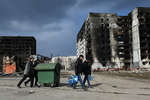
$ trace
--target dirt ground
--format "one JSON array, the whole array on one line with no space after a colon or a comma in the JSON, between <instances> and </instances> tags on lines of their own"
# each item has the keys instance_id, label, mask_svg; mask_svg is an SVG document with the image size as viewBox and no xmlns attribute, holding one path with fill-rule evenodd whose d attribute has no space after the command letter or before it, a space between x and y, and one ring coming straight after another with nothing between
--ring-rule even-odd
<instances>
[{"instance_id":1,"label":"dirt ground","mask_svg":"<svg viewBox=\"0 0 150 100\"><path fill-rule=\"evenodd\" d=\"M20 79L22 77L1 77L0 80L0 100L46 100L85 100L83 99L88 100L150 100L150 80L139 79L134 77L122 77L114 75L98 74L93 74L93 81L91 81L92 87L93 88L88 88L87 92L83 90L80 85L76 88L78 89L74 89L67 84L68 77L72 74L64 73L62 73L61 78L61 82L60 87L53 88L47 87L39 87L41 88L36 87L32 88L28 87L24 87L24 85L23 83L22 86L23 88L20 89L16 87L16 85Z\"/></svg>"}]
</instances>

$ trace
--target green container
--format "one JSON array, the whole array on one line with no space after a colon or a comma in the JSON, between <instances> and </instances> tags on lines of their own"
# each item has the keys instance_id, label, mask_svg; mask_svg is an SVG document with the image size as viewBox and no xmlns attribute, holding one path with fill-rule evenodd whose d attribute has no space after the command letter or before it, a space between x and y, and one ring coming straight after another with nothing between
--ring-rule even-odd
<instances>
[{"instance_id":1,"label":"green container","mask_svg":"<svg viewBox=\"0 0 150 100\"><path fill-rule=\"evenodd\" d=\"M58 63L52 63L48 64L42 63L44 64L38 64L36 68L36 69L38 72L38 82L41 84L49 84L51 86L59 86L60 80L60 71L61 65Z\"/></svg>"}]
</instances>

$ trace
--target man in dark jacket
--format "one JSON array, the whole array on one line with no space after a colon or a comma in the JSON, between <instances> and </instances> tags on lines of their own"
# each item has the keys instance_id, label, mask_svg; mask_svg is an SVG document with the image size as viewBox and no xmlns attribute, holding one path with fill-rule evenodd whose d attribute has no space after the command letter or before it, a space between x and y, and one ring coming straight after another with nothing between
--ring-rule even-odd
<instances>
[{"instance_id":1,"label":"man in dark jacket","mask_svg":"<svg viewBox=\"0 0 150 100\"><path fill-rule=\"evenodd\" d=\"M82 81L81 76L82 71L83 67L83 57L84 59L83 55L80 55L76 62L75 69L75 73L78 77L78 82L79 80L82 87L82 88L86 88L85 87ZM75 85L74 88L76 87Z\"/></svg>"},{"instance_id":2,"label":"man in dark jacket","mask_svg":"<svg viewBox=\"0 0 150 100\"><path fill-rule=\"evenodd\" d=\"M35 79L35 86L40 87L40 85L38 83L38 73L36 69L35 69L38 64L39 64L38 60L37 60L33 62L32 68L34 72L33 78L34 76L33 81L34 83L34 77ZM27 84L31 81L30 78L28 80L24 82L25 86L27 86Z\"/></svg>"},{"instance_id":3,"label":"man in dark jacket","mask_svg":"<svg viewBox=\"0 0 150 100\"><path fill-rule=\"evenodd\" d=\"M27 79L25 78L28 78L29 77L31 82L30 85L30 87L33 87L33 83L34 79L33 81L34 76L33 78L34 72L32 68L33 64L33 59L34 58L30 57L28 62L26 64L24 72L24 76L23 77L19 82L17 86L18 88L22 88L20 87L23 81Z\"/></svg>"},{"instance_id":4,"label":"man in dark jacket","mask_svg":"<svg viewBox=\"0 0 150 100\"><path fill-rule=\"evenodd\" d=\"M84 80L83 82L84 86L86 81L88 82L88 87L90 87L89 75L91 75L91 65L89 61L90 60L85 60L84 64L83 65L83 72L85 76L84 75Z\"/></svg>"}]
</instances>

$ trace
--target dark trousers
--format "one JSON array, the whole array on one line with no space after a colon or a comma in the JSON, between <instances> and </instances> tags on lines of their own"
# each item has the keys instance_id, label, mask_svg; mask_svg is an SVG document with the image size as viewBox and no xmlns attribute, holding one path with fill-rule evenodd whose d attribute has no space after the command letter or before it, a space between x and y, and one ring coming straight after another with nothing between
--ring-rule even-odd
<instances>
[{"instance_id":1,"label":"dark trousers","mask_svg":"<svg viewBox=\"0 0 150 100\"><path fill-rule=\"evenodd\" d=\"M85 75L83 83L85 85L86 80L88 82L88 86L90 86L90 81L88 76L90 75Z\"/></svg>"},{"instance_id":2,"label":"dark trousers","mask_svg":"<svg viewBox=\"0 0 150 100\"><path fill-rule=\"evenodd\" d=\"M38 74L37 70L34 70L33 81L33 82L34 85L39 85L37 84L38 80ZM31 81L30 78L26 81L25 80L25 84L27 84ZM35 79L35 84L34 83L34 77Z\"/></svg>"},{"instance_id":3,"label":"dark trousers","mask_svg":"<svg viewBox=\"0 0 150 100\"><path fill-rule=\"evenodd\" d=\"M27 78L29 77L30 81L31 81L30 86L31 87L33 87L33 82L34 82L33 78L34 78L32 74L28 75L24 75L23 77L19 82L17 86L20 86L26 79Z\"/></svg>"}]
</instances>

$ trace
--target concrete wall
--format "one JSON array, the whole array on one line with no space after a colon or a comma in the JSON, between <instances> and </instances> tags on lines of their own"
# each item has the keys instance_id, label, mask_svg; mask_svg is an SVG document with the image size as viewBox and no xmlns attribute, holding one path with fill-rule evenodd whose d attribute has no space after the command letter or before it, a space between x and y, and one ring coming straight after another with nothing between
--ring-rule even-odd
<instances>
[{"instance_id":1,"label":"concrete wall","mask_svg":"<svg viewBox=\"0 0 150 100\"><path fill-rule=\"evenodd\" d=\"M133 55L133 65L134 67L138 67L141 66L140 50L140 45L139 30L139 22L137 17L138 15L138 10L136 7L132 12L132 34L133 40L132 41Z\"/></svg>"}]
</instances>

